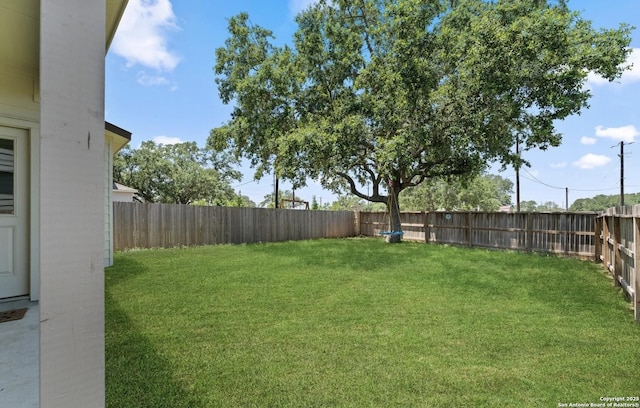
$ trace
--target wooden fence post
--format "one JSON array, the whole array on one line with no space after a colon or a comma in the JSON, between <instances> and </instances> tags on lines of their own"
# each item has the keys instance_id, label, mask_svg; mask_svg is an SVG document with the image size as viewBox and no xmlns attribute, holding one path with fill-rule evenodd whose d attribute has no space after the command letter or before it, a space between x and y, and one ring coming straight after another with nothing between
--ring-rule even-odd
<instances>
[{"instance_id":1,"label":"wooden fence post","mask_svg":"<svg viewBox=\"0 0 640 408\"><path fill-rule=\"evenodd\" d=\"M594 262L598 263L602 261L601 256L602 256L603 240L603 218L599 216L594 219L594 250L595 248L594 255Z\"/></svg>"},{"instance_id":2,"label":"wooden fence post","mask_svg":"<svg viewBox=\"0 0 640 408\"><path fill-rule=\"evenodd\" d=\"M473 214L471 211L467 212L467 227L466 231L467 235L467 240L468 246L472 247L473 246L473 242L472 219Z\"/></svg>"},{"instance_id":3,"label":"wooden fence post","mask_svg":"<svg viewBox=\"0 0 640 408\"><path fill-rule=\"evenodd\" d=\"M638 263L640 260L640 214L634 214L633 223L634 221L634 264L633 281L628 284L634 288L634 295L632 301L633 302L635 319L638 322L640 322L640 271L639 273L640 266Z\"/></svg>"},{"instance_id":4,"label":"wooden fence post","mask_svg":"<svg viewBox=\"0 0 640 408\"><path fill-rule=\"evenodd\" d=\"M429 212L425 212L424 215L424 225L425 241L426 243L430 243L430 233L429 222L430 214Z\"/></svg>"},{"instance_id":5,"label":"wooden fence post","mask_svg":"<svg viewBox=\"0 0 640 408\"><path fill-rule=\"evenodd\" d=\"M527 252L531 252L533 247L532 242L533 237L532 226L532 215L531 211L526 213L525 224L525 249Z\"/></svg>"},{"instance_id":6,"label":"wooden fence post","mask_svg":"<svg viewBox=\"0 0 640 408\"><path fill-rule=\"evenodd\" d=\"M562 213L560 216L560 230L563 235L563 241L564 253L566 256L569 252L570 236L570 216L566 213Z\"/></svg>"},{"instance_id":7,"label":"wooden fence post","mask_svg":"<svg viewBox=\"0 0 640 408\"><path fill-rule=\"evenodd\" d=\"M622 258L620 249L621 239L621 227L620 216L615 216L613 222L614 222L613 257L614 255L613 266L613 271L614 283L617 288L621 286L620 278L622 274Z\"/></svg>"},{"instance_id":8,"label":"wooden fence post","mask_svg":"<svg viewBox=\"0 0 640 408\"><path fill-rule=\"evenodd\" d=\"M606 214L603 218L603 260L605 267L609 268L610 265L612 265L611 254L609 249L610 227L610 218Z\"/></svg>"}]
</instances>

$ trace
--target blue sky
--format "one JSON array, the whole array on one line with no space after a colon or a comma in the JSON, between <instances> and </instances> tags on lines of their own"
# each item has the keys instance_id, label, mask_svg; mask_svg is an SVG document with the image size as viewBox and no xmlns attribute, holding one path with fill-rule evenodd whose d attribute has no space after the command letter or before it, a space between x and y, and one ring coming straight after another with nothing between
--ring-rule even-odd
<instances>
[{"instance_id":1,"label":"blue sky","mask_svg":"<svg viewBox=\"0 0 640 408\"><path fill-rule=\"evenodd\" d=\"M288 42L296 28L293 18L297 12L314 0L241 0L227 1L195 0L129 0L129 4L106 59L106 120L133 132L133 148L145 140L167 143L194 141L203 146L211 129L228 121L232 107L221 104L214 80L215 49L223 45L227 36L227 18L244 11L248 12L252 22L272 30L278 43ZM616 83L606 83L592 76L587 85L593 91L589 110L556 124L563 137L562 146L544 151L528 151L523 156L531 162L531 168L521 171L521 200L552 201L565 206L565 188L569 188L569 205L577 198L619 193L620 174L619 143L640 141L640 28L632 32L630 63L636 64ZM612 28L623 22L640 27L640 0L569 0L571 9L579 10L597 27ZM253 182L253 172L247 165L241 169L246 176L233 186L258 204L273 189L271 176ZM625 145L625 193L640 192L640 143ZM324 202L334 201L335 197L310 179L308 187L296 193L309 201L313 195ZM492 172L515 181L515 173L511 168L500 174L496 166ZM280 188L290 188L286 183Z\"/></svg>"}]
</instances>

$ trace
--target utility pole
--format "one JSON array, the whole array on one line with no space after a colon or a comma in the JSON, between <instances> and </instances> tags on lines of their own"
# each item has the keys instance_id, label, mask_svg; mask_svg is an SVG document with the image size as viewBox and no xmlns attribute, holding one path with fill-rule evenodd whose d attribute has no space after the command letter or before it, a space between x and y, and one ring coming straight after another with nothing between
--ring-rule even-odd
<instances>
[{"instance_id":1,"label":"utility pole","mask_svg":"<svg viewBox=\"0 0 640 408\"><path fill-rule=\"evenodd\" d=\"M515 167L516 175L516 208L517 212L521 212L520 201L520 179L519 174L520 164L519 157L520 159L519 148L519 137L516 137L516 155L518 156L518 160Z\"/></svg>"},{"instance_id":2,"label":"utility pole","mask_svg":"<svg viewBox=\"0 0 640 408\"><path fill-rule=\"evenodd\" d=\"M620 206L624 206L624 151L624 145L625 145L624 141L620 141L619 146L620 144L620 151L619 155L620 159ZM629 142L631 143L626 143L627 145L635 143L633 142ZM611 147L615 147L615 144L614 146Z\"/></svg>"},{"instance_id":3,"label":"utility pole","mask_svg":"<svg viewBox=\"0 0 640 408\"><path fill-rule=\"evenodd\" d=\"M568 204L569 200L569 192L568 194L569 190L568 187L565 187L565 202L566 212L570 211L569 210L569 206Z\"/></svg>"},{"instance_id":4,"label":"utility pole","mask_svg":"<svg viewBox=\"0 0 640 408\"><path fill-rule=\"evenodd\" d=\"M621 170L620 177L620 206L624 206L624 143L622 140L620 143L620 154L619 154L621 166L620 164L620 172Z\"/></svg>"}]
</instances>

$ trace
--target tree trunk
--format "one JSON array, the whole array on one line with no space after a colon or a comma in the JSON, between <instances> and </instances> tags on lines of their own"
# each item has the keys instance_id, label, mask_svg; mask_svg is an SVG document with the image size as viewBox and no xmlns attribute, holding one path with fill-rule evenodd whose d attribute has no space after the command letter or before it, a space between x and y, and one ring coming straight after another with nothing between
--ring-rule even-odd
<instances>
[{"instance_id":1,"label":"tree trunk","mask_svg":"<svg viewBox=\"0 0 640 408\"><path fill-rule=\"evenodd\" d=\"M389 219L389 235L387 235L386 240L387 243L397 243L401 242L402 238L402 229L400 217L400 211L398 199L399 192L398 192L393 188L389 188L389 194L387 204L387 208L390 216Z\"/></svg>"}]
</instances>

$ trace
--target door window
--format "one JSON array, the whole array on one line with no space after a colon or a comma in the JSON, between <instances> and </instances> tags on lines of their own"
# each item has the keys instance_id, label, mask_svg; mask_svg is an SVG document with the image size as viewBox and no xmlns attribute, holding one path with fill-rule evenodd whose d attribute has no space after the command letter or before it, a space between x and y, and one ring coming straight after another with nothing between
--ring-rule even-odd
<instances>
[{"instance_id":1,"label":"door window","mask_svg":"<svg viewBox=\"0 0 640 408\"><path fill-rule=\"evenodd\" d=\"M7 139L0 139L0 214L14 214L14 169L15 165L14 158L14 141Z\"/></svg>"}]
</instances>

